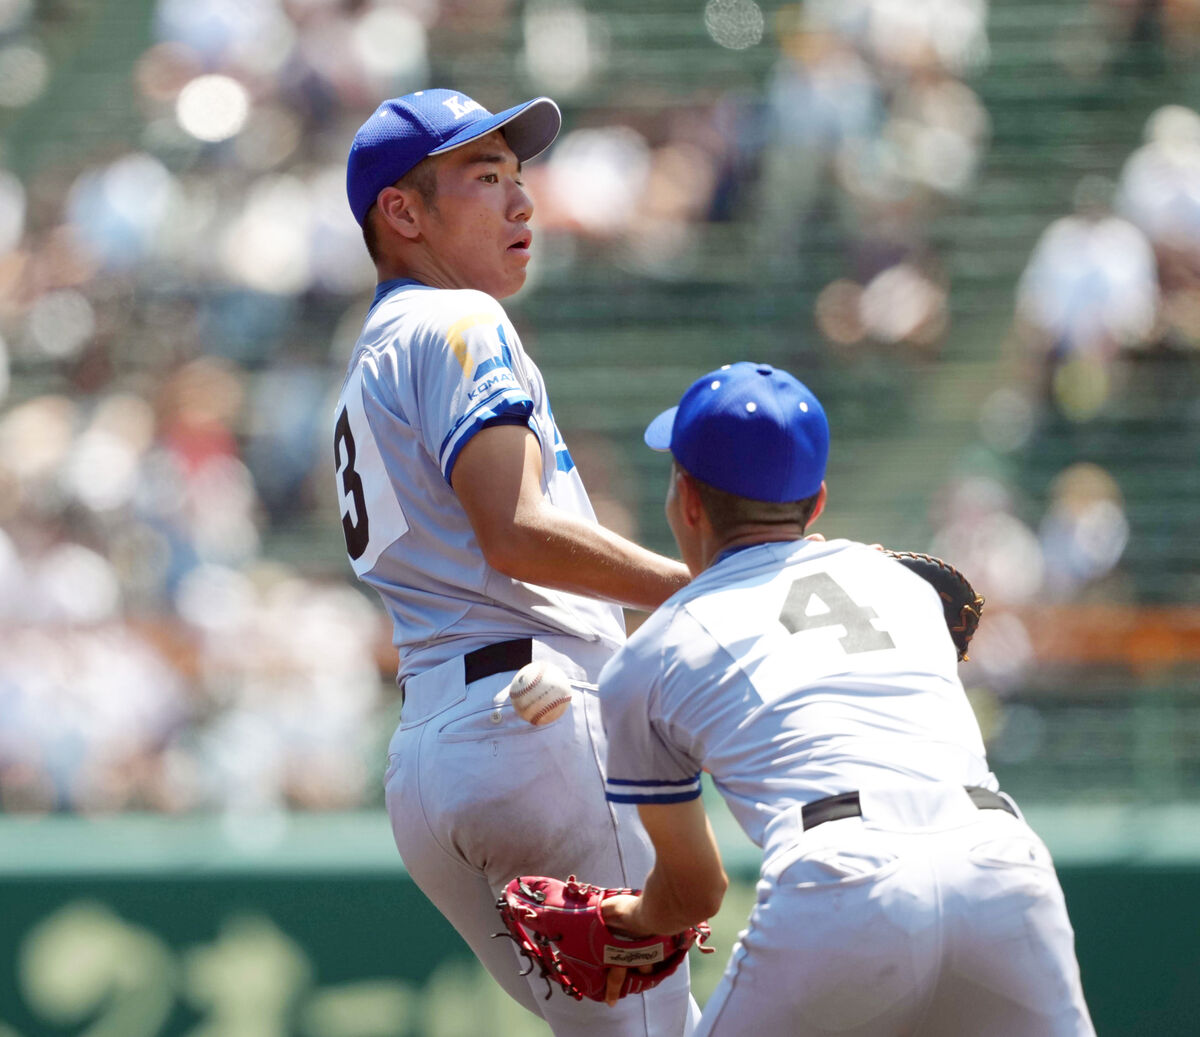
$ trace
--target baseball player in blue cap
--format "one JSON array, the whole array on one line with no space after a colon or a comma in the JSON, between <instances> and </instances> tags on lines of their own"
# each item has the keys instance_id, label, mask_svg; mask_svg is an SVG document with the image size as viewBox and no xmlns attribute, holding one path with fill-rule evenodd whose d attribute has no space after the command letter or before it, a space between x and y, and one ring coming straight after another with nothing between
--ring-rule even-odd
<instances>
[{"instance_id":1,"label":"baseball player in blue cap","mask_svg":"<svg viewBox=\"0 0 1200 1037\"><path fill-rule=\"evenodd\" d=\"M805 530L824 508L829 429L821 404L803 383L767 365L738 363L710 372L649 426L645 441L674 457L665 514L694 579L643 624L601 674L601 703L608 741L608 798L637 805L658 854L641 896L621 895L601 904L607 923L636 934L676 932L717 912L728 881L700 797L700 771L707 770L744 830L764 851L756 905L703 1016L697 1035L777 1037L1061 1037L1092 1034L1064 900L1049 854L989 771L979 730L957 675L957 655L932 586L885 554L857 542L805 540Z\"/></svg>"},{"instance_id":2,"label":"baseball player in blue cap","mask_svg":"<svg viewBox=\"0 0 1200 1037\"><path fill-rule=\"evenodd\" d=\"M686 566L638 547L599 525L549 404L543 380L499 302L523 285L531 252L533 204L522 184L522 165L549 146L561 126L558 107L543 96L494 115L460 92L433 88L383 102L355 135L347 166L348 198L378 272L378 284L335 409L334 458L347 552L356 575L379 593L392 620L404 698L400 722L389 748L385 795L398 849L410 874L508 993L562 1035L665 1037L691 1032L699 1015L684 973L617 1006L575 1001L559 990L546 1001L538 977L525 978L513 943L491 938L500 925L494 902L506 883L517 874L576 875L609 887L640 887L654 855L633 807L606 801L601 766L604 748L595 683L603 665L625 640L621 604L651 610L691 578ZM553 661L573 680L573 704L559 720L535 727L516 716L505 692L514 672L534 660Z\"/></svg>"}]
</instances>

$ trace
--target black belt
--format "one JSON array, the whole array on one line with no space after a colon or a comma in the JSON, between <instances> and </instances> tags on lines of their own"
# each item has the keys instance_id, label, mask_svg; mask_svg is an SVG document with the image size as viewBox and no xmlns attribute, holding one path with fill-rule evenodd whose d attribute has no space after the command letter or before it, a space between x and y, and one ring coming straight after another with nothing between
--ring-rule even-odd
<instances>
[{"instance_id":1,"label":"black belt","mask_svg":"<svg viewBox=\"0 0 1200 1037\"><path fill-rule=\"evenodd\" d=\"M518 670L532 661L532 638L522 638L495 643L473 651L464 656L464 683L469 684L495 674Z\"/></svg>"},{"instance_id":2,"label":"black belt","mask_svg":"<svg viewBox=\"0 0 1200 1037\"><path fill-rule=\"evenodd\" d=\"M808 830L822 823L862 815L859 791L854 791L831 796L803 805L802 810L802 821L804 830ZM997 793L981 787L967 786L965 790L978 809L1002 809L1016 816L1016 811L1006 799Z\"/></svg>"}]
</instances>

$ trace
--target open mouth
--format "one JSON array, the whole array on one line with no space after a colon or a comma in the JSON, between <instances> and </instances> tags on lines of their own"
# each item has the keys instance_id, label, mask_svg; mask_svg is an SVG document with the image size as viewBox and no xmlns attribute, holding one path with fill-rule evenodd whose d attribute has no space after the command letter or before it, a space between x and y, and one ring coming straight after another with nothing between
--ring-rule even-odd
<instances>
[{"instance_id":1,"label":"open mouth","mask_svg":"<svg viewBox=\"0 0 1200 1037\"><path fill-rule=\"evenodd\" d=\"M529 250L532 239L532 234L528 230L507 247L511 251L517 251L524 252Z\"/></svg>"}]
</instances>

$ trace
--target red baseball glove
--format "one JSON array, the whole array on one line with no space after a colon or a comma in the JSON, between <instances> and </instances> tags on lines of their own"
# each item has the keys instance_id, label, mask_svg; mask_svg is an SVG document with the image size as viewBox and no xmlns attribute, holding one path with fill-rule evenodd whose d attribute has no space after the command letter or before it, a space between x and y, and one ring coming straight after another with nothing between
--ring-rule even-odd
<instances>
[{"instance_id":1,"label":"red baseball glove","mask_svg":"<svg viewBox=\"0 0 1200 1037\"><path fill-rule=\"evenodd\" d=\"M602 918L600 905L607 897L641 892L629 889L606 889L578 881L571 875L567 881L541 876L520 876L510 881L496 904L508 932L494 934L511 937L530 961L529 973L536 965L547 980L549 1000L556 982L573 998L605 1001L607 971L614 966L628 968L619 996L649 990L678 969L692 945L698 943L702 952L713 951L702 944L711 934L706 922L674 935L624 936L609 928Z\"/></svg>"}]
</instances>

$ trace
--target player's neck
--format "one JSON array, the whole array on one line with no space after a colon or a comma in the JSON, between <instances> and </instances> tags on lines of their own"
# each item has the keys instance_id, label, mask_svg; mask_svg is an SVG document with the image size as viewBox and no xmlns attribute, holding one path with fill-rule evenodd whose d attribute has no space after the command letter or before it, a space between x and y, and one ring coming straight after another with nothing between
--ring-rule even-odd
<instances>
[{"instance_id":1,"label":"player's neck","mask_svg":"<svg viewBox=\"0 0 1200 1037\"><path fill-rule=\"evenodd\" d=\"M731 549L751 546L771 542L797 541L804 538L804 528L798 523L743 526L718 537L715 536L704 544L704 567L708 568L721 555Z\"/></svg>"},{"instance_id":2,"label":"player's neck","mask_svg":"<svg viewBox=\"0 0 1200 1037\"><path fill-rule=\"evenodd\" d=\"M393 254L380 257L376 264L378 282L399 279L408 279L433 288L456 289L472 286L459 283L452 273L430 253L415 247L401 255Z\"/></svg>"}]
</instances>

